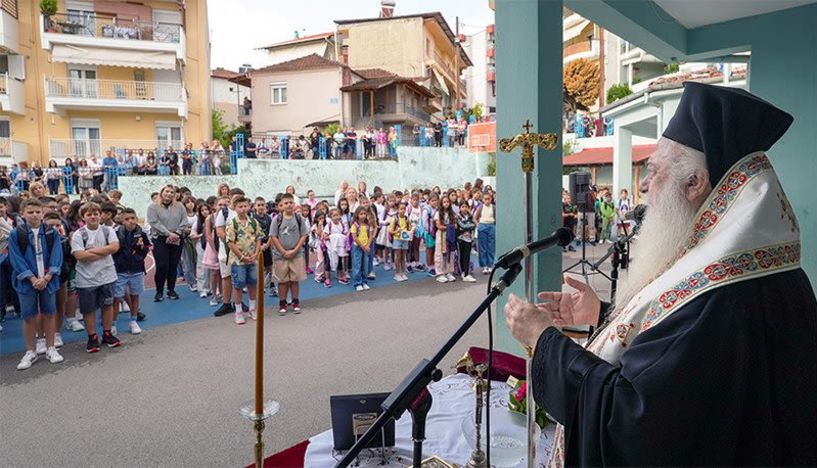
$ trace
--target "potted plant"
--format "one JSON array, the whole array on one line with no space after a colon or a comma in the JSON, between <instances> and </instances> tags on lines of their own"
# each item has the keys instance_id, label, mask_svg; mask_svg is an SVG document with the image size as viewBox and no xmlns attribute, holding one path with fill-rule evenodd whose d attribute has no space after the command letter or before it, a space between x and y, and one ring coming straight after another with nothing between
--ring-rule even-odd
<instances>
[{"instance_id":1,"label":"potted plant","mask_svg":"<svg viewBox=\"0 0 817 468\"><path fill-rule=\"evenodd\" d=\"M48 32L56 32L55 24L52 18L57 13L58 5L57 0L40 0L40 9L45 19L45 25Z\"/></svg>"}]
</instances>

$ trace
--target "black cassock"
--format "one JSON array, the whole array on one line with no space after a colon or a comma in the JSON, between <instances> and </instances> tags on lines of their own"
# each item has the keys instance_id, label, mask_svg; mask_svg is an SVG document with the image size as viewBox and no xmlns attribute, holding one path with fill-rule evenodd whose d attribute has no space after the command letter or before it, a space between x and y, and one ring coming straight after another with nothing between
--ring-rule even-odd
<instances>
[{"instance_id":1,"label":"black cassock","mask_svg":"<svg viewBox=\"0 0 817 468\"><path fill-rule=\"evenodd\" d=\"M534 397L565 429L565 465L618 466L673 465L678 466L733 465L758 465L817 466L817 302L805 272L799 269L718 288L690 301L661 322L637 336L620 360L620 367L612 365L590 353L551 326L539 338L533 360Z\"/></svg>"}]
</instances>

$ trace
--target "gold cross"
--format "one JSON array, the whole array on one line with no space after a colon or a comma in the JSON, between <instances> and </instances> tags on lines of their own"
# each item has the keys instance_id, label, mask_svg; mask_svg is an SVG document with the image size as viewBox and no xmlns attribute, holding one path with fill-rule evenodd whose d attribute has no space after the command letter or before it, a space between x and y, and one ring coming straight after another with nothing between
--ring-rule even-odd
<instances>
[{"instance_id":1,"label":"gold cross","mask_svg":"<svg viewBox=\"0 0 817 468\"><path fill-rule=\"evenodd\" d=\"M552 150L556 148L558 141L558 136L554 133L541 134L537 133L529 133L533 126L528 118L522 127L526 132L517 135L510 139L506 138L499 140L499 147L502 152L512 152L516 147L521 145L522 161L522 168L523 172L532 172L534 168L534 148L537 146L547 150Z\"/></svg>"}]
</instances>

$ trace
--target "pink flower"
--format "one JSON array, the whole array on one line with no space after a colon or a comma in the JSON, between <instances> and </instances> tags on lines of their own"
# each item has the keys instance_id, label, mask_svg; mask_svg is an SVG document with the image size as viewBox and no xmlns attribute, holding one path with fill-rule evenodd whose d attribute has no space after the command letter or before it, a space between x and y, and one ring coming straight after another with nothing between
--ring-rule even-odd
<instances>
[{"instance_id":1,"label":"pink flower","mask_svg":"<svg viewBox=\"0 0 817 468\"><path fill-rule=\"evenodd\" d=\"M517 400L521 402L525 400L527 392L527 386L526 382L523 381L520 386L515 395Z\"/></svg>"}]
</instances>

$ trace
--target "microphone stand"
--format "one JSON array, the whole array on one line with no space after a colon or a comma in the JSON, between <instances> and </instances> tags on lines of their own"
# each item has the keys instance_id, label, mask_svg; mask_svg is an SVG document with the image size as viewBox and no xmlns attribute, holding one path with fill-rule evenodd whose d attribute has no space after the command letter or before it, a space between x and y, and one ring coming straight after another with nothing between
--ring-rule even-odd
<instances>
[{"instance_id":1,"label":"microphone stand","mask_svg":"<svg viewBox=\"0 0 817 468\"><path fill-rule=\"evenodd\" d=\"M407 409L412 414L413 464L414 468L421 468L426 417L432 403L432 398L426 387L433 381L439 381L443 374L437 366L484 312L504 290L514 282L523 267L518 263L509 267L487 296L431 359L422 359L381 405L383 411L365 433L335 466L339 468L348 467L370 440L377 435L389 420L398 420Z\"/></svg>"},{"instance_id":2,"label":"microphone stand","mask_svg":"<svg viewBox=\"0 0 817 468\"><path fill-rule=\"evenodd\" d=\"M638 231L637 227L633 229L631 233L627 233L626 224L624 224L625 237L614 242L605 255L599 259L596 263L591 267L597 271L602 263L612 256L611 264L612 268L609 278L611 282L611 292L610 299L611 303L614 301L617 289L617 283L619 276L619 266L624 269L628 268L629 260L629 248L630 240L636 235Z\"/></svg>"}]
</instances>

